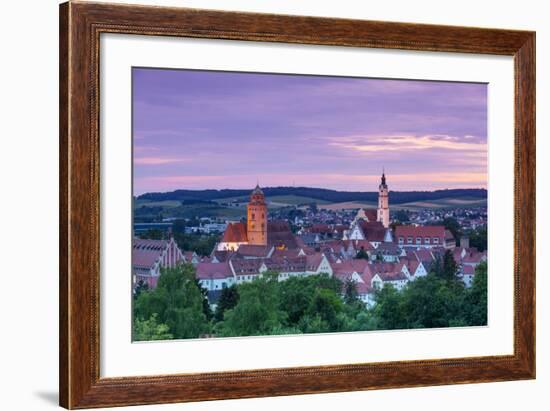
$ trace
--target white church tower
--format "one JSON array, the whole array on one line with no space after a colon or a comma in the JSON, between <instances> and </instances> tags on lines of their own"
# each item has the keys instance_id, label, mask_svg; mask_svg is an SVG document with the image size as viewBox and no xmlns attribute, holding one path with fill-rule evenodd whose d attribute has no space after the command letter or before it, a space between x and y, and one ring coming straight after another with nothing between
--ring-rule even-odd
<instances>
[{"instance_id":1,"label":"white church tower","mask_svg":"<svg viewBox=\"0 0 550 411\"><path fill-rule=\"evenodd\" d=\"M381 183L379 186L379 196L378 200L377 221L381 222L385 228L389 228L390 219L389 204L388 187L386 181L385 173L383 172L381 179Z\"/></svg>"}]
</instances>

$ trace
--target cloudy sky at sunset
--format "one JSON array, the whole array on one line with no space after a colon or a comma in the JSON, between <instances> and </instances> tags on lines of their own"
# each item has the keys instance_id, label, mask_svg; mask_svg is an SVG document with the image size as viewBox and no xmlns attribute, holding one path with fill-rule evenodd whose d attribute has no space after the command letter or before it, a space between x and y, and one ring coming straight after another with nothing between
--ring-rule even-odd
<instances>
[{"instance_id":1,"label":"cloudy sky at sunset","mask_svg":"<svg viewBox=\"0 0 550 411\"><path fill-rule=\"evenodd\" d=\"M390 190L400 191L487 187L487 88L486 84L240 73L201 71L144 69L133 68L133 85L134 194L178 189L233 188L249 189L259 181L262 186L309 186L351 191L376 191L381 171L385 168Z\"/></svg>"}]
</instances>

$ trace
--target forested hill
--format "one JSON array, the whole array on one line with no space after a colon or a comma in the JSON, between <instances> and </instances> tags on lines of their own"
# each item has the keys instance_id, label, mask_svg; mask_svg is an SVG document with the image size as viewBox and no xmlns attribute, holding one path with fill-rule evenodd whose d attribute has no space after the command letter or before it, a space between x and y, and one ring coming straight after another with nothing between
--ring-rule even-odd
<instances>
[{"instance_id":1,"label":"forested hill","mask_svg":"<svg viewBox=\"0 0 550 411\"><path fill-rule=\"evenodd\" d=\"M262 189L266 197L294 195L334 203L353 201L377 201L378 197L378 192L357 192L339 191L326 189L305 187L267 187ZM208 201L248 196L252 190L229 189L217 190L209 189L207 190L176 190L171 192L159 193L147 193L136 197L140 200L157 201L175 200L176 201ZM400 204L418 201L425 201L436 200L446 198L461 198L465 197L482 200L487 198L487 189L446 189L448 190L424 191L390 191L391 202L394 204Z\"/></svg>"}]
</instances>

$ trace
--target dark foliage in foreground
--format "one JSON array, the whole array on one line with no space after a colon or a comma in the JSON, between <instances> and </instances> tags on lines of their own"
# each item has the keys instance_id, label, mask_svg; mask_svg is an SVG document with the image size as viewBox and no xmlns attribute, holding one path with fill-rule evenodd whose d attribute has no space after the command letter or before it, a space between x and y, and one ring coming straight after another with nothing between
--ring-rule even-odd
<instances>
[{"instance_id":1,"label":"dark foliage in foreground","mask_svg":"<svg viewBox=\"0 0 550 411\"><path fill-rule=\"evenodd\" d=\"M360 331L465 326L479 326L487 324L487 267L485 263L479 265L472 288L465 288L462 283L448 273L457 268L443 258L429 275L410 283L401 292L388 285L375 293L376 305L369 310L359 299L353 282L341 283L338 279L324 275L291 278L280 283L277 279L277 273L264 273L263 277L252 282L234 286L223 290L213 317L203 304L204 300L201 290L194 277L194 268L189 264L162 272L157 288L153 290L143 290L134 297L134 340L148 339L195 338L212 334L218 337Z\"/></svg>"}]
</instances>

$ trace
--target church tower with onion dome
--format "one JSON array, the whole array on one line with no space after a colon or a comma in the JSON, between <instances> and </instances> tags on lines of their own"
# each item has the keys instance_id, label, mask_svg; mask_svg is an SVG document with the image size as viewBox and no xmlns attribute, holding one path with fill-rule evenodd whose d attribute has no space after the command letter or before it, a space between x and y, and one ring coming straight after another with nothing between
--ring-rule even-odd
<instances>
[{"instance_id":1,"label":"church tower with onion dome","mask_svg":"<svg viewBox=\"0 0 550 411\"><path fill-rule=\"evenodd\" d=\"M388 228L390 223L389 200L388 185L387 187L385 173L383 172L381 179L381 183L379 186L378 209L377 212L377 221L381 222L385 228Z\"/></svg>"},{"instance_id":2,"label":"church tower with onion dome","mask_svg":"<svg viewBox=\"0 0 550 411\"><path fill-rule=\"evenodd\" d=\"M247 234L248 244L257 245L267 245L267 206L264 194L258 183L250 197L250 201L247 207Z\"/></svg>"}]
</instances>

